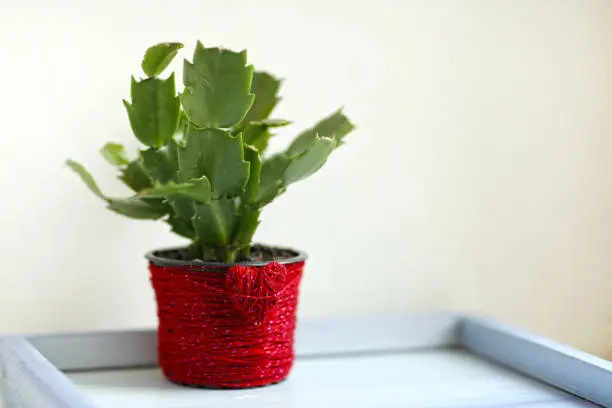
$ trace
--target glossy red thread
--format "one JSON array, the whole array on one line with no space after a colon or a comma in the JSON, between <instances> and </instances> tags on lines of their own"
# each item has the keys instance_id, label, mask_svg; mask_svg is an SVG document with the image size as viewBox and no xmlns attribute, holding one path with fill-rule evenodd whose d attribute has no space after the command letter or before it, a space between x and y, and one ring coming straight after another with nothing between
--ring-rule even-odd
<instances>
[{"instance_id":1,"label":"glossy red thread","mask_svg":"<svg viewBox=\"0 0 612 408\"><path fill-rule=\"evenodd\" d=\"M188 385L215 388L249 388L279 382L289 374L294 362L293 346L300 281L305 263L301 261L293 264L283 265L274 262L262 267L199 267L187 266L169 267L150 264L151 280L156 296L159 322L158 335L158 359L165 376L173 382Z\"/></svg>"}]
</instances>

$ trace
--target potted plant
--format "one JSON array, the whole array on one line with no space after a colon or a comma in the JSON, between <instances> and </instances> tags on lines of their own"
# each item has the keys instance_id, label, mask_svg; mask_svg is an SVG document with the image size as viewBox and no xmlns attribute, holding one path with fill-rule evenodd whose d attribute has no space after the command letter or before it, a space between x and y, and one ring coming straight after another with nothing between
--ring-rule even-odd
<instances>
[{"instance_id":1,"label":"potted plant","mask_svg":"<svg viewBox=\"0 0 612 408\"><path fill-rule=\"evenodd\" d=\"M147 254L151 280L157 302L159 365L168 379L179 384L218 388L246 388L279 382L287 376L293 364L293 344L299 286L306 257L301 251L253 244L252 238L259 223L263 207L285 192L288 186L309 176L318 170L354 127L340 109L299 134L284 152L266 155L266 148L275 128L290 125L288 120L269 118L280 99L278 93L282 81L267 73L255 71L246 61L246 51L236 52L221 48L206 48L198 41L191 61L184 60L183 75L184 91L176 93L174 72L165 78L159 77L184 45L177 43L159 43L146 51L142 64L146 79L131 79L131 101L124 101L133 133L144 146L136 159L130 159L123 146L117 143L108 143L100 150L105 159L117 168L120 178L134 193L131 197L117 198L104 195L86 168L71 159L67 163L111 211L135 219L164 220L173 232L192 241L187 247L156 250Z\"/></svg>"}]
</instances>

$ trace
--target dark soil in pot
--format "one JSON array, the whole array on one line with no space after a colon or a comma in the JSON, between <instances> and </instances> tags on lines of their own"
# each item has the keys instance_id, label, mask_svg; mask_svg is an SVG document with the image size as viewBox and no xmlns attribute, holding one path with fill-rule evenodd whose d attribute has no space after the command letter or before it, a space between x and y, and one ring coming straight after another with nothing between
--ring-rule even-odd
<instances>
[{"instance_id":1,"label":"dark soil in pot","mask_svg":"<svg viewBox=\"0 0 612 408\"><path fill-rule=\"evenodd\" d=\"M251 246L251 252L248 258L230 264L226 264L215 261L197 259L193 259L190 255L187 247L172 248L160 250L152 251L146 255L147 259L158 265L213 265L226 266L238 264L244 264L256 266L265 264L275 261L282 264L298 262L306 259L306 254L292 249L268 246L259 244Z\"/></svg>"}]
</instances>

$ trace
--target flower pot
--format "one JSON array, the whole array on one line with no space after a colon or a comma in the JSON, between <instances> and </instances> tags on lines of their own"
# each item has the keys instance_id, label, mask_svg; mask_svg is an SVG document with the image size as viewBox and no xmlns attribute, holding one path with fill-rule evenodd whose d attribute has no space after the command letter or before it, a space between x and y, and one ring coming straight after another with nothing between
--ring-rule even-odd
<instances>
[{"instance_id":1,"label":"flower pot","mask_svg":"<svg viewBox=\"0 0 612 408\"><path fill-rule=\"evenodd\" d=\"M293 365L294 357L293 347L300 282L306 257L303 253L282 249L288 257L272 262L255 262L228 264L210 262L178 260L177 253L185 249L156 250L147 254L151 280L157 304L158 320L158 360L164 375L171 381L179 384L210 388L250 388L276 383L287 377Z\"/></svg>"}]
</instances>

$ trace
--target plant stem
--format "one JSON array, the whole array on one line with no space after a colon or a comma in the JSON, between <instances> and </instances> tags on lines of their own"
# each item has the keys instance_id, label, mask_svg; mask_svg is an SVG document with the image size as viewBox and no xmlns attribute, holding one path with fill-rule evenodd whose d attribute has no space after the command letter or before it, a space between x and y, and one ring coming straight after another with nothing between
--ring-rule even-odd
<instances>
[{"instance_id":1,"label":"plant stem","mask_svg":"<svg viewBox=\"0 0 612 408\"><path fill-rule=\"evenodd\" d=\"M248 246L240 249L239 255L240 259L248 260L251 254L251 247L249 244Z\"/></svg>"},{"instance_id":2,"label":"plant stem","mask_svg":"<svg viewBox=\"0 0 612 408\"><path fill-rule=\"evenodd\" d=\"M222 262L231 263L235 261L238 253L238 249L230 247L225 247L221 248L218 248L216 251L217 255L217 259L221 261Z\"/></svg>"}]
</instances>

